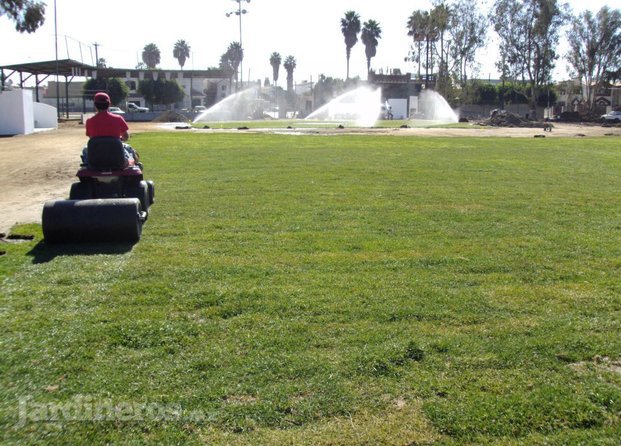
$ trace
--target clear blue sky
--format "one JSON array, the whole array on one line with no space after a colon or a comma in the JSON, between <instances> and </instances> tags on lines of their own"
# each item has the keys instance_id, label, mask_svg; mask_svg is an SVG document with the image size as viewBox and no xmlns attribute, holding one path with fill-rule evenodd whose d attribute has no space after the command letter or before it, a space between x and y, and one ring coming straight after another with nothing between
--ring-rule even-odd
<instances>
[{"instance_id":1,"label":"clear blue sky","mask_svg":"<svg viewBox=\"0 0 621 446\"><path fill-rule=\"evenodd\" d=\"M104 57L109 65L118 68L133 68L140 61L142 49L147 43L156 43L162 54L161 68L174 69L179 65L172 55L174 43L181 38L191 45L191 59L186 62L185 68L203 69L218 65L220 56L231 42L239 40L239 21L236 15L227 18L225 14L238 9L235 0L179 0L175 2L156 2L152 0L109 0L102 2L79 0L57 0L59 59L68 57L88 63L94 63L94 43L99 43L99 57ZM312 1L280 0L244 0L243 7L249 12L242 16L242 39L245 52L243 79L272 79L269 55L276 50L283 58L292 54L297 60L295 81L316 80L319 74L342 78L346 75L345 47L340 29L340 20L348 10L357 11L363 22L372 18L380 23L382 35L372 67L376 69L399 68L404 72L415 72L414 65L403 61L411 45L405 25L413 10L431 8L431 0L316 0ZM18 34L7 17L0 17L0 39L3 43L0 53L0 65L46 60L53 60L55 56L54 33L54 1L48 0L46 24L34 34ZM367 77L363 43L359 42L352 50L349 74ZM480 77L496 76L494 66L496 50L493 41L489 48L480 52ZM587 8L596 11L604 5L620 9L621 0L570 0L573 11L581 11ZM558 61L557 77L565 77L565 61ZM493 0L480 0L481 5L491 4ZM281 81L287 76L281 67Z\"/></svg>"}]
</instances>

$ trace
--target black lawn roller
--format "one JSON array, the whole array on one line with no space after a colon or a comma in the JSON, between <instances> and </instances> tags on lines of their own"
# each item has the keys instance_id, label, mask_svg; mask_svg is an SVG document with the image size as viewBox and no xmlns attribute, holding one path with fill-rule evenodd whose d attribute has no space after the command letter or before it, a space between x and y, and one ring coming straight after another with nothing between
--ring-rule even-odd
<instances>
[{"instance_id":1,"label":"black lawn roller","mask_svg":"<svg viewBox=\"0 0 621 446\"><path fill-rule=\"evenodd\" d=\"M154 203L154 185L152 181L144 181L140 164L127 167L122 142L116 138L101 137L89 139L87 149L87 165L82 165L76 174L80 181L72 184L68 200L49 201L44 204L42 216L42 227L45 241L51 243L117 242L136 243L140 238L143 224L147 219L150 205Z\"/></svg>"}]
</instances>

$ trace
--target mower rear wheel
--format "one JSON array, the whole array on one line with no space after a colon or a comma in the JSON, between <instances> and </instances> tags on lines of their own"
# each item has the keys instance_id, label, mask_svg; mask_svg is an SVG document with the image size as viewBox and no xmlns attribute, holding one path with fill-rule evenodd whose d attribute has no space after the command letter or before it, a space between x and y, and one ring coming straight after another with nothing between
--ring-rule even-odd
<instances>
[{"instance_id":1,"label":"mower rear wheel","mask_svg":"<svg viewBox=\"0 0 621 446\"><path fill-rule=\"evenodd\" d=\"M91 183L81 182L74 182L71 186L69 197L70 200L78 200L89 199L93 198L93 192Z\"/></svg>"},{"instance_id":2,"label":"mower rear wheel","mask_svg":"<svg viewBox=\"0 0 621 446\"><path fill-rule=\"evenodd\" d=\"M149 206L153 204L154 204L154 193L155 195L154 186L154 182L150 180L147 180L146 182L148 187L149 197Z\"/></svg>"},{"instance_id":3,"label":"mower rear wheel","mask_svg":"<svg viewBox=\"0 0 621 446\"><path fill-rule=\"evenodd\" d=\"M128 198L138 198L141 204L142 211L147 212L150 204L149 191L149 187L146 181L143 180L136 184L127 187L125 196Z\"/></svg>"}]
</instances>

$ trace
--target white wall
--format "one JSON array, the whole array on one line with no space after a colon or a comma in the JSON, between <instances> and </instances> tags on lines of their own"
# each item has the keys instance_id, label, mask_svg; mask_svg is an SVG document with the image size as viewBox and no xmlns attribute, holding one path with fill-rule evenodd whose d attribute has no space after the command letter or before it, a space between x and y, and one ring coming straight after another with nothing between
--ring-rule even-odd
<instances>
[{"instance_id":1,"label":"white wall","mask_svg":"<svg viewBox=\"0 0 621 446\"><path fill-rule=\"evenodd\" d=\"M15 89L17 90L0 91L0 135L8 135L29 134L34 132L34 110L32 94L32 90Z\"/></svg>"},{"instance_id":2,"label":"white wall","mask_svg":"<svg viewBox=\"0 0 621 446\"><path fill-rule=\"evenodd\" d=\"M47 104L34 102L33 104L34 108L34 128L50 128L57 129L58 127L57 109Z\"/></svg>"},{"instance_id":3,"label":"white wall","mask_svg":"<svg viewBox=\"0 0 621 446\"><path fill-rule=\"evenodd\" d=\"M391 106L391 110L393 115L393 119L408 119L407 103L407 99L399 99L391 98L386 101Z\"/></svg>"}]
</instances>

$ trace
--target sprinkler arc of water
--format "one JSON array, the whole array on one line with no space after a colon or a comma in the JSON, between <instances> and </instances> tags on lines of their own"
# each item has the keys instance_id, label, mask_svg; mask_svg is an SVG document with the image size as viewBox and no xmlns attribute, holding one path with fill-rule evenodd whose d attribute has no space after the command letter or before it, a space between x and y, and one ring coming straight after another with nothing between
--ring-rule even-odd
<instances>
[{"instance_id":1,"label":"sprinkler arc of water","mask_svg":"<svg viewBox=\"0 0 621 446\"><path fill-rule=\"evenodd\" d=\"M364 86L347 92L338 96L306 117L307 120L319 120L330 121L341 120L354 121L358 127L370 127L374 125L380 116L382 104L381 101L381 88L371 88Z\"/></svg>"},{"instance_id":2,"label":"sprinkler arc of water","mask_svg":"<svg viewBox=\"0 0 621 446\"><path fill-rule=\"evenodd\" d=\"M446 100L441 94L434 90L424 90L419 94L418 103L419 108L425 117L424 119L435 121L442 123L457 123L459 120L459 116L450 106Z\"/></svg>"},{"instance_id":3,"label":"sprinkler arc of water","mask_svg":"<svg viewBox=\"0 0 621 446\"><path fill-rule=\"evenodd\" d=\"M257 100L258 92L256 88L250 88L230 95L215 104L208 109L199 114L193 121L194 123L201 122L232 121L235 120L247 120L252 103Z\"/></svg>"},{"instance_id":4,"label":"sprinkler arc of water","mask_svg":"<svg viewBox=\"0 0 621 446\"><path fill-rule=\"evenodd\" d=\"M342 94L338 96L309 115L305 120L334 121L350 121L361 127L373 127L382 114L382 93L381 88L372 88L368 86L362 86ZM257 103L263 105L266 101L260 98L262 92L256 88L250 88L228 96L197 116L193 122L209 122L243 120L253 119L250 116ZM425 119L441 123L451 123L458 122L459 118L457 114L450 106L444 97L434 90L423 90L417 98L418 110Z\"/></svg>"}]
</instances>

